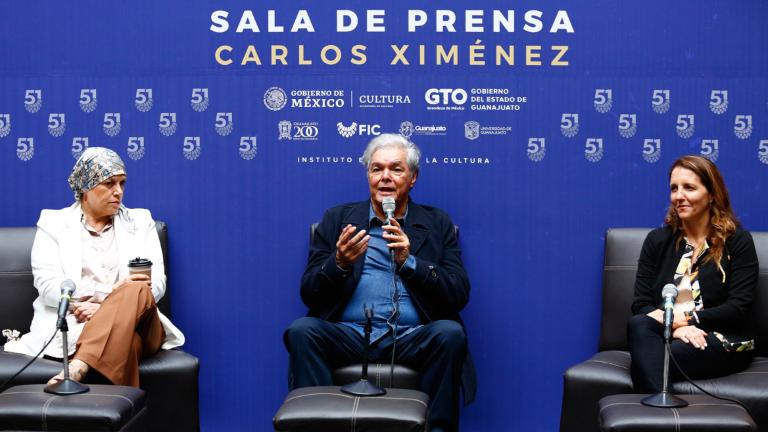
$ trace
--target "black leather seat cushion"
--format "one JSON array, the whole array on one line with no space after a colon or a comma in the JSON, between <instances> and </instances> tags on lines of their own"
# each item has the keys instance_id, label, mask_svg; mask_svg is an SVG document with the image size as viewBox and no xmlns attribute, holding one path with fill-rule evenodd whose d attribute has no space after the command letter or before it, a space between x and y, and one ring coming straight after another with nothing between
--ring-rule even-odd
<instances>
[{"instance_id":1,"label":"black leather seat cushion","mask_svg":"<svg viewBox=\"0 0 768 432\"><path fill-rule=\"evenodd\" d=\"M339 387L325 386L321 387L308 387L295 390L289 393L273 420L275 430L285 432L334 432L338 431L373 432L416 432L425 430L429 399L427 395L419 391L403 389L387 389L387 395L371 397L357 397L340 392Z\"/></svg>"},{"instance_id":2,"label":"black leather seat cushion","mask_svg":"<svg viewBox=\"0 0 768 432\"><path fill-rule=\"evenodd\" d=\"M396 364L394 366L394 373L391 375L391 364L370 363L368 369L368 380L381 387L391 387L415 390L420 390L420 375L414 370L404 366ZM362 375L362 364L355 364L339 368L333 371L333 383L340 386L359 380ZM391 376L393 377L394 385L389 381Z\"/></svg>"},{"instance_id":3,"label":"black leather seat cushion","mask_svg":"<svg viewBox=\"0 0 768 432\"><path fill-rule=\"evenodd\" d=\"M0 394L0 430L44 431L48 430L63 431L145 431L146 408L144 391L138 388L108 385L90 385L90 391L82 394L65 396L52 395L44 392L44 385L34 384L13 387Z\"/></svg>"},{"instance_id":4,"label":"black leather seat cushion","mask_svg":"<svg viewBox=\"0 0 768 432\"><path fill-rule=\"evenodd\" d=\"M768 424L768 357L756 357L747 369L731 375L709 379L695 380L698 385L707 391L719 396L738 400L747 407L755 422L760 426ZM699 390L686 381L681 381L671 384L672 392L676 394L702 394Z\"/></svg>"},{"instance_id":5,"label":"black leather seat cushion","mask_svg":"<svg viewBox=\"0 0 768 432\"><path fill-rule=\"evenodd\" d=\"M599 423L601 431L620 432L640 431L644 432L665 431L694 432L738 432L756 431L757 427L752 419L741 406L704 395L679 395L690 404L686 407L678 408L659 408L642 405L640 401L648 395L633 394L609 395L599 401Z\"/></svg>"}]
</instances>

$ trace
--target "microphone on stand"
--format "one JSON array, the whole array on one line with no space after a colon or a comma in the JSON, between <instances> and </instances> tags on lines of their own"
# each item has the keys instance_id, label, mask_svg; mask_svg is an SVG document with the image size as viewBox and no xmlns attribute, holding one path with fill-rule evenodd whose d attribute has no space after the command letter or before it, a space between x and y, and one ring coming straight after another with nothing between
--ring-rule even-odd
<instances>
[{"instance_id":1,"label":"microphone on stand","mask_svg":"<svg viewBox=\"0 0 768 432\"><path fill-rule=\"evenodd\" d=\"M678 292L677 288L672 284L666 284L662 291L662 297L664 300L664 337L667 342L670 340L672 331L672 325L674 317L674 305Z\"/></svg>"},{"instance_id":2,"label":"microphone on stand","mask_svg":"<svg viewBox=\"0 0 768 432\"><path fill-rule=\"evenodd\" d=\"M62 333L63 359L63 373L64 377L61 381L49 385L44 388L44 392L63 396L88 392L89 387L71 379L69 374L68 343L67 335L68 331L68 326L66 318L69 308L69 304L72 295L76 287L72 280L67 279L61 283L61 297L58 308L57 329Z\"/></svg>"},{"instance_id":3,"label":"microphone on stand","mask_svg":"<svg viewBox=\"0 0 768 432\"><path fill-rule=\"evenodd\" d=\"M672 284L666 284L662 291L662 296L664 300L664 345L665 343L663 370L663 384L661 392L647 397L641 400L642 404L647 406L671 408L684 407L688 405L686 401L672 394L668 390L669 366L670 342L674 312L674 305L678 292L677 288Z\"/></svg>"},{"instance_id":4,"label":"microphone on stand","mask_svg":"<svg viewBox=\"0 0 768 432\"><path fill-rule=\"evenodd\" d=\"M384 389L368 381L367 377L368 367L368 357L370 342L370 337L372 329L373 308L369 308L364 304L364 314L366 318L366 322L364 327L365 343L363 354L362 373L360 381L347 384L341 387L340 391L357 396L377 396L387 394Z\"/></svg>"},{"instance_id":5,"label":"microphone on stand","mask_svg":"<svg viewBox=\"0 0 768 432\"><path fill-rule=\"evenodd\" d=\"M59 304L58 309L58 315L56 328L60 330L64 327L66 327L66 316L69 310L69 305L72 295L75 291L76 287L73 281L69 279L67 279L62 282L61 287L61 295Z\"/></svg>"},{"instance_id":6,"label":"microphone on stand","mask_svg":"<svg viewBox=\"0 0 768 432\"><path fill-rule=\"evenodd\" d=\"M390 386L394 386L394 368L397 343L397 334L399 318L399 303L400 295L397 284L396 275L396 265L395 261L394 250L390 248L390 253L392 276L392 293L393 313L394 323L390 324L393 330L393 338L392 355L390 367ZM385 213L387 217L387 223L391 226L391 220L394 219L394 215L396 208L396 203L394 197L385 197L382 202L382 209Z\"/></svg>"}]
</instances>

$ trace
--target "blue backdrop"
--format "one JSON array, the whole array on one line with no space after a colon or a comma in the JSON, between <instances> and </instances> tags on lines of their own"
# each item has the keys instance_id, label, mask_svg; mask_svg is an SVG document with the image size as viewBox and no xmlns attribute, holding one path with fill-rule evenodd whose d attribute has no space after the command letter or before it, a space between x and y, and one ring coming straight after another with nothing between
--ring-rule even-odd
<instances>
[{"instance_id":1,"label":"blue backdrop","mask_svg":"<svg viewBox=\"0 0 768 432\"><path fill-rule=\"evenodd\" d=\"M768 171L768 3L761 1L614 2L602 0L441 2L416 1L400 4L354 0L332 3L293 0L274 2L168 0L161 2L11 2L0 16L0 226L34 225L41 208L61 208L72 202L65 178L84 146L108 146L124 156L129 174L126 205L147 208L169 224L173 319L188 337L185 349L201 358L201 420L203 431L266 430L288 388L282 330L305 311L297 292L307 253L308 227L328 206L367 197L365 174L357 159L374 134L389 131L407 134L423 149L422 170L412 197L446 210L461 227L461 244L474 291L464 315L479 374L478 402L462 411L462 430L556 430L559 421L562 371L594 353L598 334L603 237L609 226L660 226L668 201L667 169L679 155L694 153L712 157L724 173L738 215L749 230L768 230L764 192ZM355 31L337 27L337 10L350 10L359 18Z\"/></svg>"}]
</instances>

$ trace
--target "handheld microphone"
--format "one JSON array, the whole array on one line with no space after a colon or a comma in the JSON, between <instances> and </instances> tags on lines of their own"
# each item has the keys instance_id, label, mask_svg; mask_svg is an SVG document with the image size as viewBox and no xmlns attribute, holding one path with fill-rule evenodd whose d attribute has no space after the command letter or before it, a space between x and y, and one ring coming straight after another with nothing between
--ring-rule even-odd
<instances>
[{"instance_id":1,"label":"handheld microphone","mask_svg":"<svg viewBox=\"0 0 768 432\"><path fill-rule=\"evenodd\" d=\"M390 220L394 218L394 214L396 209L396 205L394 197L385 197L382 202L382 208L387 217L387 224L391 224Z\"/></svg>"},{"instance_id":2,"label":"handheld microphone","mask_svg":"<svg viewBox=\"0 0 768 432\"><path fill-rule=\"evenodd\" d=\"M60 329L65 325L66 321L66 316L68 312L69 308L69 304L72 295L76 288L76 287L73 281L69 279L67 279L62 282L61 287L61 296L58 308L57 328Z\"/></svg>"},{"instance_id":3,"label":"handheld microphone","mask_svg":"<svg viewBox=\"0 0 768 432\"><path fill-rule=\"evenodd\" d=\"M672 284L666 284L662 291L662 296L664 300L664 336L667 341L671 338L672 326L674 315L674 305L678 292L677 288Z\"/></svg>"}]
</instances>

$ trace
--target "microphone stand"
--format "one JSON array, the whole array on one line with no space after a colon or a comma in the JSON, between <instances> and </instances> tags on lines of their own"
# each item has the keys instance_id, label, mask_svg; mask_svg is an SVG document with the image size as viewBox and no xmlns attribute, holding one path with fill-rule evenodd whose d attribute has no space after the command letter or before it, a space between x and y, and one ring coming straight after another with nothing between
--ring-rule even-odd
<instances>
[{"instance_id":1,"label":"microphone stand","mask_svg":"<svg viewBox=\"0 0 768 432\"><path fill-rule=\"evenodd\" d=\"M669 321L669 325L665 325L664 342L665 344L663 370L663 382L662 391L654 395L651 395L641 400L642 404L647 406L669 408L685 407L689 403L668 391L669 364L671 328L671 319L668 321L665 318L665 324Z\"/></svg>"},{"instance_id":2,"label":"microphone stand","mask_svg":"<svg viewBox=\"0 0 768 432\"><path fill-rule=\"evenodd\" d=\"M365 340L365 344L363 354L362 375L360 380L345 385L341 387L341 391L348 394L365 397L368 396L377 396L387 394L384 389L368 381L367 377L368 371L368 360L370 341L370 337L372 330L372 322L373 310L368 308L364 304L364 313L366 317L366 323L364 328Z\"/></svg>"},{"instance_id":3,"label":"microphone stand","mask_svg":"<svg viewBox=\"0 0 768 432\"><path fill-rule=\"evenodd\" d=\"M84 393L89 391L89 387L70 378L69 370L68 347L68 341L67 337L68 329L68 325L66 319L60 319L61 323L59 325L59 330L61 331L63 344L63 372L64 376L63 380L53 384L48 385L44 388L44 392L63 396Z\"/></svg>"}]
</instances>

